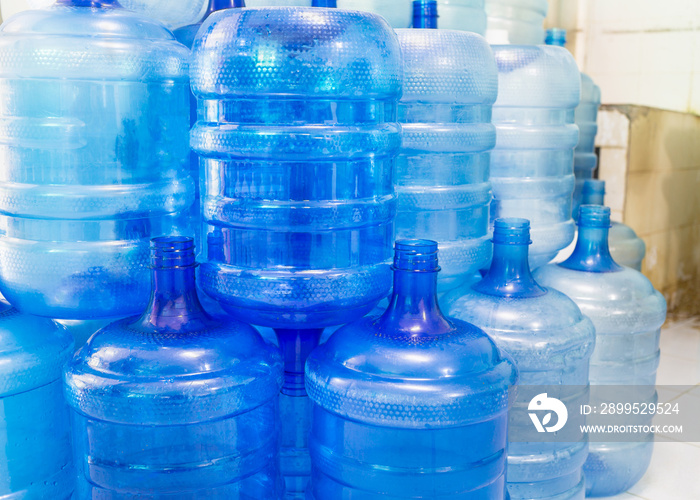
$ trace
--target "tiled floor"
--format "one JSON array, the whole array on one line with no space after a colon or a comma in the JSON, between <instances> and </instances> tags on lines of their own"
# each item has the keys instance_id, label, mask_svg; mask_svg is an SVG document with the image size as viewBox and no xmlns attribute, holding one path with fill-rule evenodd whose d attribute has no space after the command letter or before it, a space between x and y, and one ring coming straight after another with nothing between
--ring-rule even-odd
<instances>
[{"instance_id":1,"label":"tiled floor","mask_svg":"<svg viewBox=\"0 0 700 500\"><path fill-rule=\"evenodd\" d=\"M667 442L656 442L651 465L643 479L626 493L608 499L613 500L700 500L700 443ZM688 391L693 401L697 400L697 417L700 422L700 317L669 324L663 329L661 339L661 359L657 382L659 386L670 385L696 385ZM660 394L660 398L671 400L681 394L673 394L667 391L664 395Z\"/></svg>"}]
</instances>

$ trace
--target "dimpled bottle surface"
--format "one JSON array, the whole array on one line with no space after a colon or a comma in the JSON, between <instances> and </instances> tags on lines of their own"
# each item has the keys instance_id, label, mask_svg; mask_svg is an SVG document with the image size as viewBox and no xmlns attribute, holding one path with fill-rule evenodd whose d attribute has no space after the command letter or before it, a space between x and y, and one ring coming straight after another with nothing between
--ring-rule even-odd
<instances>
[{"instance_id":1,"label":"dimpled bottle surface","mask_svg":"<svg viewBox=\"0 0 700 500\"><path fill-rule=\"evenodd\" d=\"M574 186L573 159L574 148L578 142L578 129L574 123L574 110L579 103L580 85L579 71L574 60L565 48L552 46L493 46L499 73L499 95L493 110L493 121L497 130L497 144L491 156L491 180L494 197L491 207L492 220L505 217L522 217L530 220L533 244L530 250L530 264L533 269L547 263L573 240L574 225L571 215L571 199Z\"/></svg>"},{"instance_id":2,"label":"dimpled bottle surface","mask_svg":"<svg viewBox=\"0 0 700 500\"><path fill-rule=\"evenodd\" d=\"M491 198L489 175L489 153L495 144L496 134L491 122L491 108L497 93L497 72L490 48L482 37L471 33L428 29L396 30L404 58L404 90L399 106L399 120L402 124L403 141L396 168L396 186L398 201L396 232L398 238L431 238L439 242L442 269L438 282L441 290L451 289L489 263L491 252L489 233L489 205Z\"/></svg>"},{"instance_id":3,"label":"dimpled bottle surface","mask_svg":"<svg viewBox=\"0 0 700 500\"><path fill-rule=\"evenodd\" d=\"M47 319L22 314L9 306L0 303L0 444L0 500L67 500L72 496L74 477L70 447L68 408L64 401L61 386L61 367L73 354L73 344L70 334L62 327Z\"/></svg>"},{"instance_id":4,"label":"dimpled bottle surface","mask_svg":"<svg viewBox=\"0 0 700 500\"><path fill-rule=\"evenodd\" d=\"M507 43L535 45L544 43L545 33L543 26L548 10L548 0L485 0L485 8L487 16L487 26L486 37L489 42L501 44Z\"/></svg>"},{"instance_id":5,"label":"dimpled bottle surface","mask_svg":"<svg viewBox=\"0 0 700 500\"><path fill-rule=\"evenodd\" d=\"M633 229L627 225L622 223L613 221L609 231L609 246L611 255L617 263L640 271L645 254L646 246L643 240L639 238ZM584 181L582 189L582 199L584 204L604 205L605 187L605 181L588 179Z\"/></svg>"},{"instance_id":6,"label":"dimpled bottle surface","mask_svg":"<svg viewBox=\"0 0 700 500\"><path fill-rule=\"evenodd\" d=\"M252 327L231 319L223 321L213 319L204 312L197 298L194 278L195 258L192 238L162 237L153 241L153 292L150 304L142 315L115 322L94 335L76 354L64 370L65 395L71 407L74 453L78 475L76 499L231 499L252 500L283 498L283 483L279 468L278 443L278 393L282 380L282 365L278 350L263 341Z\"/></svg>"},{"instance_id":7,"label":"dimpled bottle surface","mask_svg":"<svg viewBox=\"0 0 700 500\"><path fill-rule=\"evenodd\" d=\"M545 266L535 271L535 279L541 284L561 291L569 296L593 322L596 329L596 346L591 360L590 385L654 386L659 358L659 334L666 315L666 303L661 294L655 290L649 280L636 270L620 266L611 258L608 246L608 229L610 225L610 208L595 205L582 205L580 209L578 242L573 254L562 264ZM584 467L588 496L613 496L627 490L641 478L649 465L653 449L653 434L648 434L643 442L613 443L599 442L590 444L590 455ZM653 394L648 402L654 403L657 397Z\"/></svg>"},{"instance_id":8,"label":"dimpled bottle surface","mask_svg":"<svg viewBox=\"0 0 700 500\"><path fill-rule=\"evenodd\" d=\"M0 91L5 97L0 105L0 123L5 137L0 150L0 290L18 309L38 315L64 319L91 319L135 314L147 304L149 289L147 269L149 237L181 231L182 216L193 202L193 181L187 172L187 139L189 116L188 53L161 24L124 9L114 0L60 0L48 9L23 12L4 22L0 32Z\"/></svg>"},{"instance_id":9,"label":"dimpled bottle surface","mask_svg":"<svg viewBox=\"0 0 700 500\"><path fill-rule=\"evenodd\" d=\"M443 316L437 302L437 242L421 240L403 240L396 243L393 295L389 307L381 317L368 316L337 331L309 357L306 368L307 389L314 404L310 446L312 457L312 475L308 498L318 500L348 498L368 500L417 498L463 500L501 500L506 498L505 483L508 388L518 380L511 360L502 355L493 342L483 331L468 323Z\"/></svg>"},{"instance_id":10,"label":"dimpled bottle surface","mask_svg":"<svg viewBox=\"0 0 700 500\"><path fill-rule=\"evenodd\" d=\"M499 347L512 356L520 375L519 383L528 386L588 385L589 361L595 344L595 330L590 320L583 315L573 301L558 291L542 287L532 278L528 264L529 222L524 219L497 219L494 226L494 257L489 271L481 282L454 290L444 298L449 315L476 325L489 334ZM511 499L584 499L585 491L582 468L587 456L587 440L573 443L541 443L511 441L508 450L508 487ZM531 426L532 422L526 417L523 423L511 418L509 430L511 435L517 434L519 425ZM569 399L567 406L579 397L578 390L565 393ZM512 415L527 415L527 409ZM571 417L568 425L576 424Z\"/></svg>"}]
</instances>

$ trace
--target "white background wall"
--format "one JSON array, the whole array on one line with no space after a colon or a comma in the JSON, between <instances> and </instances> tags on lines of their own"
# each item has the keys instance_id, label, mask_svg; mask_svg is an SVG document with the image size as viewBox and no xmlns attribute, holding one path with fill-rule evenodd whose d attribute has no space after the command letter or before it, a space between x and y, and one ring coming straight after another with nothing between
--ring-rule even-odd
<instances>
[{"instance_id":1,"label":"white background wall","mask_svg":"<svg viewBox=\"0 0 700 500\"><path fill-rule=\"evenodd\" d=\"M700 114L700 0L548 0L551 6L545 27L562 27L569 30L569 48L576 58L581 69L592 77L601 88L603 104L635 104L671 110Z\"/></svg>"}]
</instances>

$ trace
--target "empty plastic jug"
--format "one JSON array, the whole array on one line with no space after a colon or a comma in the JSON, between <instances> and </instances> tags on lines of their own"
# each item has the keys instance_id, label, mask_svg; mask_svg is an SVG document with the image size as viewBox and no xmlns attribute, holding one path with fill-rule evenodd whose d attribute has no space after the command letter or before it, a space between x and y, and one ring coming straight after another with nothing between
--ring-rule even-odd
<instances>
[{"instance_id":1,"label":"empty plastic jug","mask_svg":"<svg viewBox=\"0 0 700 500\"><path fill-rule=\"evenodd\" d=\"M489 154L495 144L496 133L491 121L491 110L497 94L498 76L492 53L486 41L478 35L464 32L424 29L396 30L404 58L404 80L403 95L399 105L399 118L403 131L402 149L397 159L396 186L398 201L396 229L398 238L429 238L439 241L442 271L438 281L441 291L453 288L488 264L491 254L489 230L489 204L491 200L489 177Z\"/></svg>"},{"instance_id":2,"label":"empty plastic jug","mask_svg":"<svg viewBox=\"0 0 700 500\"><path fill-rule=\"evenodd\" d=\"M309 498L316 500L355 498L370 500L417 498L435 500L485 499L502 500L506 498L505 483L508 388L518 381L511 359L501 354L493 342L483 331L468 323L443 316L437 303L437 242L424 240L397 241L394 263L394 288L389 307L381 317L368 317L338 330L309 356L306 368L307 389L314 404L311 434L312 470Z\"/></svg>"},{"instance_id":3,"label":"empty plastic jug","mask_svg":"<svg viewBox=\"0 0 700 500\"><path fill-rule=\"evenodd\" d=\"M490 269L481 282L450 292L443 300L447 305L448 315L474 324L489 334L499 347L512 356L520 375L519 383L528 386L578 386L563 393L567 406L571 408L579 398L585 398L580 388L588 385L590 358L595 344L595 330L590 320L584 316L573 301L558 291L542 287L532 277L528 263L529 223L526 219L496 219L493 232L494 254ZM588 453L587 440L577 442L510 442L508 450L508 489L512 500L552 499L563 500L583 500L585 492L582 469ZM520 426L532 426L525 409L521 412L513 412L508 431L512 434L520 432ZM567 425L584 424L583 418L571 414ZM525 421L517 421L523 415Z\"/></svg>"},{"instance_id":4,"label":"empty plastic jug","mask_svg":"<svg viewBox=\"0 0 700 500\"><path fill-rule=\"evenodd\" d=\"M378 16L362 12L322 8L284 7L253 9L228 9L209 16L193 45L192 90L198 99L199 119L191 134L191 146L200 155L205 177L203 212L207 228L208 260L201 265L201 287L227 311L253 324L276 328L285 360L285 385L282 392L282 464L290 497L302 496L310 469L306 442L311 407L304 389L303 369L306 358L318 342L323 327L347 323L368 313L389 291L391 284L390 258L396 203L393 181L394 159L400 145L400 129L395 117L402 81L400 46L391 27Z\"/></svg>"},{"instance_id":5,"label":"empty plastic jug","mask_svg":"<svg viewBox=\"0 0 700 500\"><path fill-rule=\"evenodd\" d=\"M572 241L574 234L574 225L571 215L571 202L574 185L573 162L574 147L578 144L578 129L574 123L574 110L579 103L580 87L579 71L573 58L565 48L550 46L493 46L499 73L498 98L493 109L493 121L497 130L497 144L491 155L491 180L494 197L491 207L491 218L520 217L530 220L533 244L530 250L530 265L534 269L548 262Z\"/></svg>"},{"instance_id":6,"label":"empty plastic jug","mask_svg":"<svg viewBox=\"0 0 700 500\"><path fill-rule=\"evenodd\" d=\"M187 136L189 125L188 52L163 25L121 8L115 0L59 0L49 9L22 12L4 23L0 31L0 49L11 55L0 59L0 74L4 88L0 116L5 138L0 148L3 160L0 178L0 290L16 308L38 315L64 319L90 319L133 315L146 306L150 290L147 277L148 243L152 236L187 231L183 215L193 203L194 184L187 170Z\"/></svg>"},{"instance_id":7,"label":"empty plastic jug","mask_svg":"<svg viewBox=\"0 0 700 500\"><path fill-rule=\"evenodd\" d=\"M577 218L578 208L582 202L581 198L584 179L593 179L593 174L598 160L595 151L595 138L597 131L597 116L601 101L601 90L587 74L581 72L581 101L575 112L575 121L579 129L579 142L575 149L574 158L574 170L576 181L572 206L572 217ZM546 44L564 47L566 43L566 30L556 28L546 30Z\"/></svg>"},{"instance_id":8,"label":"empty plastic jug","mask_svg":"<svg viewBox=\"0 0 700 500\"><path fill-rule=\"evenodd\" d=\"M34 499L69 500L73 491L74 481L70 442L69 412L63 396L61 384L61 367L73 354L73 342L69 333L61 326L48 319L23 314L5 304L0 303L0 444L0 500Z\"/></svg>"},{"instance_id":9,"label":"empty plastic jug","mask_svg":"<svg viewBox=\"0 0 700 500\"><path fill-rule=\"evenodd\" d=\"M557 289L569 296L593 322L596 329L596 346L591 360L590 379L591 385L654 386L659 358L659 343L660 327L665 322L666 306L664 298L640 272L616 264L609 253L608 234L610 223L610 208L596 205L581 205L578 221L578 241L573 254L562 264L545 266L535 271L535 279L543 285ZM650 462L653 446L653 434L649 433L642 442L607 443L591 442L589 457L584 467L588 496L612 496L626 491L642 477ZM653 403L657 400L653 394L648 402Z\"/></svg>"},{"instance_id":10,"label":"empty plastic jug","mask_svg":"<svg viewBox=\"0 0 700 500\"><path fill-rule=\"evenodd\" d=\"M153 240L152 272L153 290L150 303L142 315L113 323L94 335L66 367L64 375L66 397L72 409L72 426L76 465L78 476L76 499L115 498L164 499L282 499L283 483L279 466L278 430L279 426L278 392L282 382L282 362L277 349L264 342L252 327L230 319L224 323L205 314L198 300L195 285L195 260L193 239L181 237L160 237Z\"/></svg>"},{"instance_id":11,"label":"empty plastic jug","mask_svg":"<svg viewBox=\"0 0 700 500\"><path fill-rule=\"evenodd\" d=\"M519 44L530 45L543 44L545 40L545 33L543 24L548 11L548 0L485 0L485 7L487 19L486 39L493 44Z\"/></svg>"}]
</instances>

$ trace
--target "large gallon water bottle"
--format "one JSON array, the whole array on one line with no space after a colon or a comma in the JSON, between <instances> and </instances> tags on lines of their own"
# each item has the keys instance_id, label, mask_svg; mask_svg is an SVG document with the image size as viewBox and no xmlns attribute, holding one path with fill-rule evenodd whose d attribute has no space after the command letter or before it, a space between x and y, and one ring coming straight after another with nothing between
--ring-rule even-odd
<instances>
[{"instance_id":1,"label":"large gallon water bottle","mask_svg":"<svg viewBox=\"0 0 700 500\"><path fill-rule=\"evenodd\" d=\"M562 291L578 304L582 312L592 320L596 329L596 345L591 362L590 379L591 385L642 386L654 386L659 358L659 334L666 315L666 303L662 296L642 274L635 270L620 266L611 258L608 245L608 232L610 225L610 208L596 205L582 205L580 209L578 242L572 256L561 264L542 267L536 271L535 278L539 283ZM644 435L641 442L591 442L589 457L584 467L587 484L587 496L613 496L627 490L641 478L649 464L653 448L653 434ZM656 402L655 391L651 391L649 402Z\"/></svg>"},{"instance_id":2,"label":"large gallon water bottle","mask_svg":"<svg viewBox=\"0 0 700 500\"><path fill-rule=\"evenodd\" d=\"M306 370L307 389L314 404L310 445L313 469L308 498L316 500L351 498L370 500L418 498L459 500L476 499L502 500L506 498L505 483L508 398L508 388L517 382L516 371L510 359L501 354L493 342L483 331L468 323L443 316L437 303L437 243L429 240L401 240L396 243L393 293L389 307L381 317L368 317L338 330L308 358Z\"/></svg>"},{"instance_id":3,"label":"large gallon water bottle","mask_svg":"<svg viewBox=\"0 0 700 500\"><path fill-rule=\"evenodd\" d=\"M22 314L5 304L0 303L0 444L0 500L36 499L69 500L73 491L74 481L70 443L69 412L64 400L61 385L61 367L73 354L73 344L70 334L62 327L47 319Z\"/></svg>"},{"instance_id":4,"label":"large gallon water bottle","mask_svg":"<svg viewBox=\"0 0 700 500\"><path fill-rule=\"evenodd\" d=\"M394 159L400 145L400 129L395 116L402 83L401 51L394 32L381 17L363 12L318 8L281 8L231 9L212 14L203 26L193 46L192 88L198 99L199 119L191 134L191 144L201 158L206 182L203 204L209 258L201 266L201 287L227 310L251 323L276 329L285 359L285 383L282 393L282 464L290 497L302 497L310 467L306 443L311 408L304 388L303 367L309 352L317 345L323 327L347 323L368 313L391 289L390 259L396 203L393 181Z\"/></svg>"},{"instance_id":5,"label":"large gallon water bottle","mask_svg":"<svg viewBox=\"0 0 700 500\"><path fill-rule=\"evenodd\" d=\"M279 465L278 430L279 426L278 393L282 380L282 363L278 350L264 342L252 327L230 319L226 322L214 320L204 312L198 300L195 285L195 260L193 239L181 237L160 237L153 240L152 276L153 288L150 304L142 315L113 323L93 336L66 367L64 375L66 397L72 409L72 426L76 466L78 473L76 499L117 498L137 498L146 500L185 499L282 499L283 483Z\"/></svg>"},{"instance_id":6,"label":"large gallon water bottle","mask_svg":"<svg viewBox=\"0 0 700 500\"><path fill-rule=\"evenodd\" d=\"M578 142L578 129L574 123L574 110L579 103L580 87L579 71L573 58L565 48L544 46L494 46L493 50L499 70L499 94L493 109L493 121L497 130L497 144L491 156L491 180L494 197L491 207L492 219L508 217L522 217L530 220L533 244L530 251L530 264L533 269L548 262L573 240L574 225L571 215L571 198L574 186L573 161L574 148Z\"/></svg>"},{"instance_id":7,"label":"large gallon water bottle","mask_svg":"<svg viewBox=\"0 0 700 500\"><path fill-rule=\"evenodd\" d=\"M478 35L464 32L424 29L404 29L397 32L404 58L404 90L399 106L399 120L402 124L403 142L396 169L396 187L398 198L396 231L399 238L429 238L439 241L442 270L438 284L442 290L453 288L488 264L491 254L489 235L489 204L491 200L489 177L489 156L496 139L495 129L491 123L491 109L497 94L498 75L491 50L485 40Z\"/></svg>"},{"instance_id":8,"label":"large gallon water bottle","mask_svg":"<svg viewBox=\"0 0 700 500\"><path fill-rule=\"evenodd\" d=\"M4 87L0 116L5 138L0 146L0 288L4 296L20 310L43 316L66 319L89 319L124 316L138 312L147 304L149 286L147 277L148 243L152 235L179 233L183 215L192 204L194 187L187 170L187 134L189 126L188 52L161 24L121 8L115 0L59 0L49 9L23 12L4 22L0 34L0 72Z\"/></svg>"},{"instance_id":9,"label":"large gallon water bottle","mask_svg":"<svg viewBox=\"0 0 700 500\"><path fill-rule=\"evenodd\" d=\"M558 291L541 287L532 277L528 263L529 223L526 219L499 219L495 221L493 234L494 256L490 269L482 281L451 292L443 301L447 303L448 314L482 328L496 343L499 347L512 356L520 375L520 384L527 386L577 386L562 392L567 407L572 408L580 398L585 400L589 374L589 361L595 344L595 330L590 320L584 316L573 301ZM588 453L585 436L578 442L525 442L511 441L508 450L508 489L512 500L556 499L561 500L581 500L586 496L582 469ZM530 418L518 422L517 417L527 415L527 407L521 412L513 412L508 433L513 436L532 426ZM571 413L567 425L585 424Z\"/></svg>"},{"instance_id":10,"label":"large gallon water bottle","mask_svg":"<svg viewBox=\"0 0 700 500\"><path fill-rule=\"evenodd\" d=\"M581 98L580 103L575 112L575 121L579 129L579 142L575 149L574 160L574 170L576 181L573 198L572 213L575 219L578 213L578 208L582 202L581 195L584 180L593 178L593 174L598 160L595 151L595 137L597 133L597 116L601 101L601 90L587 74L581 72ZM566 43L566 30L556 28L546 30L546 44L564 47Z\"/></svg>"},{"instance_id":11,"label":"large gallon water bottle","mask_svg":"<svg viewBox=\"0 0 700 500\"><path fill-rule=\"evenodd\" d=\"M486 39L493 44L516 44L533 45L545 43L545 34L543 23L548 11L548 0L485 0L485 8L487 16L487 22Z\"/></svg>"}]
</instances>

